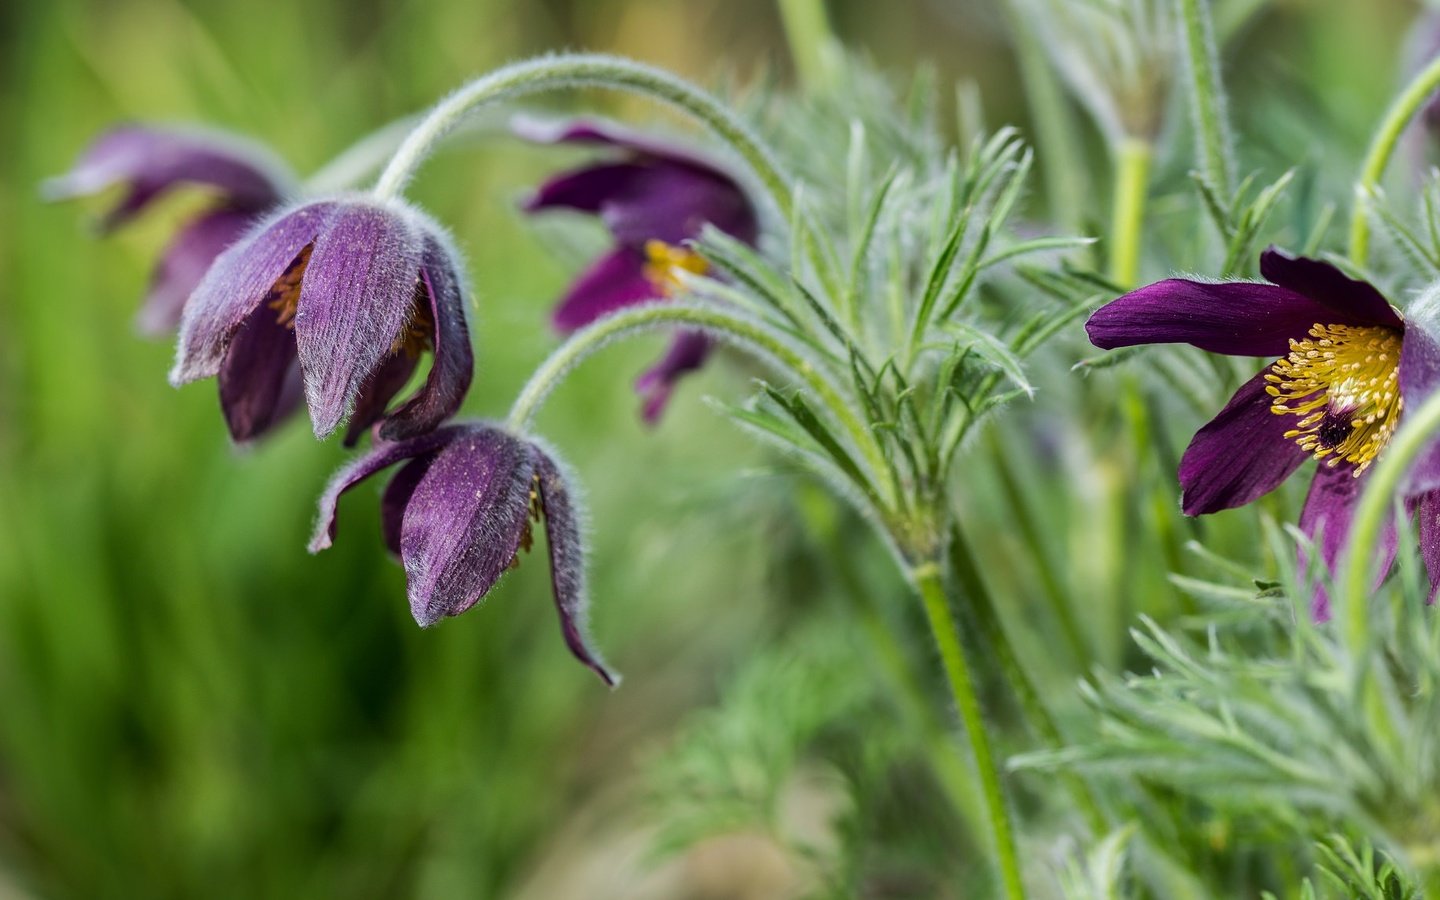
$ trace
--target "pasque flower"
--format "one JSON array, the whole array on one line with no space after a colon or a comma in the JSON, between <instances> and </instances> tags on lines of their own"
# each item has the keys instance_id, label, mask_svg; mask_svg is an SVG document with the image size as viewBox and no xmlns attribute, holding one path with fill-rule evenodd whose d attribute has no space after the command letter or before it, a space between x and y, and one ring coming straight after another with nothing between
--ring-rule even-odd
<instances>
[{"instance_id":1,"label":"pasque flower","mask_svg":"<svg viewBox=\"0 0 1440 900\"><path fill-rule=\"evenodd\" d=\"M677 291L676 269L703 274L706 262L683 245L698 236L707 224L753 246L758 236L758 212L736 180L719 165L681 147L597 121L551 123L523 117L514 124L517 134L534 142L606 145L620 151L618 157L596 162L563 173L544 183L524 205L528 212L566 208L598 216L613 235L616 246L593 262L573 283L551 316L556 329L569 333L619 309L667 297ZM711 347L710 339L697 331L680 331L663 359L639 377L635 387L642 397L644 419L653 423L659 419L680 376L701 367Z\"/></svg>"},{"instance_id":2,"label":"pasque flower","mask_svg":"<svg viewBox=\"0 0 1440 900\"><path fill-rule=\"evenodd\" d=\"M567 473L549 449L531 439L522 439L492 423L451 424L430 433L399 442L380 441L334 476L319 501L319 518L309 549L314 553L329 547L336 533L338 497L382 469L405 461L386 487L382 499L382 525L386 546L403 562L411 611L420 626L431 626L444 617L459 615L477 604L508 570L518 566L521 552L532 549L532 523L544 523L554 595L565 641L573 654L613 686L617 680L586 641L584 563L580 516Z\"/></svg>"},{"instance_id":3,"label":"pasque flower","mask_svg":"<svg viewBox=\"0 0 1440 900\"><path fill-rule=\"evenodd\" d=\"M1098 309L1085 325L1091 342L1104 349L1155 343L1187 343L1212 353L1276 358L1240 388L1214 419L1199 430L1182 456L1179 472L1184 513L1196 516L1246 504L1271 491L1312 456L1319 461L1300 519L1300 529L1314 540L1327 566L1333 567L1348 535L1352 513L1368 470L1392 437L1407 404L1416 404L1440 384L1440 335L1422 323L1405 321L1372 285L1349 278L1328 263L1286 255L1272 247L1261 256L1261 273L1270 284L1167 279L1127 294ZM1440 578L1440 491L1440 464L1427 458L1412 478L1406 501L1420 513L1420 539L1433 584ZM1395 553L1395 532L1391 529L1379 551L1387 569ZM1328 598L1321 588L1312 601L1316 618L1329 618Z\"/></svg>"},{"instance_id":4,"label":"pasque flower","mask_svg":"<svg viewBox=\"0 0 1440 900\"><path fill-rule=\"evenodd\" d=\"M91 195L121 184L127 186L123 197L100 221L105 233L129 221L169 191L186 185L208 189L212 198L199 214L182 226L163 252L155 268L145 303L136 319L140 329L153 335L174 329L180 321L183 306L215 258L246 231L256 218L296 190L294 177L281 161L259 146L230 135L202 131L132 125L116 128L99 137L80 157L68 173L45 182L44 191L52 200Z\"/></svg>"},{"instance_id":5,"label":"pasque flower","mask_svg":"<svg viewBox=\"0 0 1440 900\"><path fill-rule=\"evenodd\" d=\"M429 431L456 411L469 387L473 365L458 257L445 233L425 215L400 204L357 196L317 201L276 211L217 259L185 308L172 384L218 375L222 408L233 437L240 442L254 437L276 421L287 381L298 367L316 436L326 437L350 416L346 444L353 443L368 426L383 419L380 436L394 440ZM408 402L390 412L387 406L411 377L424 350L433 349L433 363L426 382Z\"/></svg>"}]
</instances>

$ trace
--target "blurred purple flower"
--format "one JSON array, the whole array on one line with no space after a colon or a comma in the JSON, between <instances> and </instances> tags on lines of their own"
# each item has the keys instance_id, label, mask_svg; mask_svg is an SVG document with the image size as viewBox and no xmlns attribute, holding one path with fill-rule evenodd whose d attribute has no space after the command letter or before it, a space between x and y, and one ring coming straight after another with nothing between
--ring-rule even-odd
<instances>
[{"instance_id":1,"label":"blurred purple flower","mask_svg":"<svg viewBox=\"0 0 1440 900\"><path fill-rule=\"evenodd\" d=\"M414 619L425 628L445 617L459 615L477 604L532 545L532 522L544 522L554 596L569 651L613 687L618 681L587 642L582 526L567 472L544 445L514 436L493 423L451 424L425 435L398 442L378 440L374 447L335 474L319 501L319 517L309 548L313 554L330 546L337 530L337 504L343 493L381 470L408 459L385 488L382 500L382 529L387 548L399 558L406 572L408 597Z\"/></svg>"},{"instance_id":2,"label":"blurred purple flower","mask_svg":"<svg viewBox=\"0 0 1440 900\"><path fill-rule=\"evenodd\" d=\"M179 230L162 254L153 273L145 302L137 317L137 326L148 335L172 331L179 323L185 303L218 254L242 235L256 218L296 190L294 177L282 163L261 146L227 134L173 128L123 126L105 133L86 150L67 174L48 180L41 190L51 200L93 195L119 184L127 185L124 197L100 220L101 231L107 232L131 220L157 199L183 184L209 189L213 196L212 203Z\"/></svg>"},{"instance_id":3,"label":"blurred purple flower","mask_svg":"<svg viewBox=\"0 0 1440 900\"><path fill-rule=\"evenodd\" d=\"M236 441L250 440L274 424L284 411L283 398L298 369L316 436L327 437L349 416L348 446L371 424L383 420L379 435L395 441L431 430L457 410L471 382L473 364L458 257L444 232L428 218L407 207L356 196L292 206L272 214L216 260L186 307L172 380L175 385L218 375L222 409ZM423 350L433 348L433 365L425 383L406 404L387 412L387 406L414 373Z\"/></svg>"},{"instance_id":4,"label":"blurred purple flower","mask_svg":"<svg viewBox=\"0 0 1440 900\"><path fill-rule=\"evenodd\" d=\"M1320 461L1298 524L1305 535L1317 541L1324 563L1332 569L1345 543L1367 470L1393 436L1406 403L1419 403L1440 384L1440 334L1413 321L1407 324L1371 284L1350 279L1328 263L1284 254L1272 247L1261 255L1261 273L1271 284L1242 282L1211 283L1172 278L1131 292L1099 308L1085 325L1091 342L1104 349L1155 343L1186 343L1210 352L1239 356L1280 357L1240 387L1220 413L1197 433L1183 455L1179 470L1184 514L1201 515L1246 504L1271 491L1312 456ZM1432 450L1417 465L1405 490L1408 508L1419 511L1421 547L1434 590L1440 575L1440 454ZM1396 532L1392 526L1378 549L1387 572L1396 552ZM1329 618L1329 598L1321 586L1311 602L1317 620Z\"/></svg>"},{"instance_id":5,"label":"blurred purple flower","mask_svg":"<svg viewBox=\"0 0 1440 900\"><path fill-rule=\"evenodd\" d=\"M512 124L518 136L537 143L597 144L619 149L619 158L594 162L557 175L542 185L523 206L528 213L563 207L598 216L616 239L614 248L594 261L573 283L552 314L556 329L569 333L621 308L665 298L677 290L674 268L702 274L707 267L698 254L681 248L708 224L752 246L758 239L758 213L738 182L718 164L676 145L599 121L548 122L521 117ZM657 422L679 377L702 366L712 342L698 331L680 331L663 359L640 376L635 386L642 398L645 421Z\"/></svg>"}]
</instances>

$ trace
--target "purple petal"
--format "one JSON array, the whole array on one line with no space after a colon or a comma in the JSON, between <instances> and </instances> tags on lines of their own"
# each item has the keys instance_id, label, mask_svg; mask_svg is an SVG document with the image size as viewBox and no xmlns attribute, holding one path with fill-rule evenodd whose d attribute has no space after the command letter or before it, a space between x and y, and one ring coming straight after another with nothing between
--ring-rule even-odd
<instances>
[{"instance_id":1,"label":"purple petal","mask_svg":"<svg viewBox=\"0 0 1440 900\"><path fill-rule=\"evenodd\" d=\"M361 386L387 356L413 311L422 251L419 236L408 218L391 209L360 202L340 204L318 236L304 277L294 326L315 436L323 438L333 432L353 408Z\"/></svg>"},{"instance_id":2,"label":"purple petal","mask_svg":"<svg viewBox=\"0 0 1440 900\"><path fill-rule=\"evenodd\" d=\"M337 507L340 496L354 486L374 474L403 460L421 456L436 450L466 431L463 426L450 426L406 441L394 442L377 441L369 451L353 459L334 474L318 501L318 517L308 548L311 553L316 553L331 546L337 529Z\"/></svg>"},{"instance_id":3,"label":"purple petal","mask_svg":"<svg viewBox=\"0 0 1440 900\"><path fill-rule=\"evenodd\" d=\"M1399 383L1406 410L1410 412L1417 411L1424 402L1440 388L1440 340L1432 329L1435 323L1430 307L1437 298L1432 295L1419 301L1411 310L1411 319L1404 332L1399 367ZM1440 440L1434 440L1422 451L1406 475L1404 491L1408 496L1440 489Z\"/></svg>"},{"instance_id":4,"label":"purple petal","mask_svg":"<svg viewBox=\"0 0 1440 900\"><path fill-rule=\"evenodd\" d=\"M1376 325L1402 329L1405 325L1387 300L1370 284L1350 278L1329 263L1304 257L1287 255L1273 246L1261 254L1260 269L1263 277L1275 284L1289 289L1324 305L1332 310L1328 318L1315 320L1327 324Z\"/></svg>"},{"instance_id":5,"label":"purple petal","mask_svg":"<svg viewBox=\"0 0 1440 900\"><path fill-rule=\"evenodd\" d=\"M286 404L286 385L293 380L297 364L294 332L278 323L275 311L262 305L254 311L247 322L238 330L230 344L218 378L221 407L233 440L242 444L259 437L295 408Z\"/></svg>"},{"instance_id":6,"label":"purple petal","mask_svg":"<svg viewBox=\"0 0 1440 900\"><path fill-rule=\"evenodd\" d=\"M633 181L644 173L644 167L635 163L606 163L588 165L562 173L546 181L522 204L526 212L537 212L549 209L562 208L597 214L608 201L625 192Z\"/></svg>"},{"instance_id":7,"label":"purple petal","mask_svg":"<svg viewBox=\"0 0 1440 900\"><path fill-rule=\"evenodd\" d=\"M533 143L552 144L566 143L615 146L639 156L661 161L683 164L724 175L727 169L722 163L679 142L666 140L601 119L577 119L561 120L545 119L522 114L511 118L511 129L518 136Z\"/></svg>"},{"instance_id":8,"label":"purple petal","mask_svg":"<svg viewBox=\"0 0 1440 900\"><path fill-rule=\"evenodd\" d=\"M318 234L333 210L333 203L316 203L277 213L265 221L216 259L186 304L182 320L176 362L168 377L174 386L218 374L232 336Z\"/></svg>"},{"instance_id":9,"label":"purple petal","mask_svg":"<svg viewBox=\"0 0 1440 900\"><path fill-rule=\"evenodd\" d=\"M474 359L467 322L466 303L456 254L437 235L429 234L426 238L420 277L434 330L433 341L434 349L432 366L426 381L417 394L387 419L379 432L386 439L399 439L431 429L457 412L471 384L474 368Z\"/></svg>"},{"instance_id":10,"label":"purple petal","mask_svg":"<svg viewBox=\"0 0 1440 900\"><path fill-rule=\"evenodd\" d=\"M386 408L397 393L404 388L417 367L420 360L402 349L388 356L370 376L362 386L357 397L354 411L349 421L343 443L348 447L354 447L369 427L384 417ZM380 436L386 439L397 440L414 435L388 435L382 429Z\"/></svg>"},{"instance_id":11,"label":"purple petal","mask_svg":"<svg viewBox=\"0 0 1440 900\"><path fill-rule=\"evenodd\" d=\"M758 230L758 221L754 210L738 185L727 177L715 172L677 164L657 163L650 166L628 185L628 189L605 202L599 214L620 243L641 248L648 239L676 245L698 236L705 225L709 224L746 243L754 243Z\"/></svg>"},{"instance_id":12,"label":"purple petal","mask_svg":"<svg viewBox=\"0 0 1440 900\"><path fill-rule=\"evenodd\" d=\"M568 487L566 473L549 454L537 447L533 451L538 478L540 503L544 515L554 595L565 641L574 656L597 673L610 686L618 685L618 678L607 669L597 652L592 649L587 638L587 596L585 586L585 563L580 521Z\"/></svg>"},{"instance_id":13,"label":"purple petal","mask_svg":"<svg viewBox=\"0 0 1440 900\"><path fill-rule=\"evenodd\" d=\"M388 550L398 560L401 554L401 538L404 512L416 487L427 471L433 458L433 452L414 458L393 475L383 493L381 503L381 516L383 539Z\"/></svg>"},{"instance_id":14,"label":"purple petal","mask_svg":"<svg viewBox=\"0 0 1440 900\"><path fill-rule=\"evenodd\" d=\"M1206 351L1230 355L1279 357L1289 352L1289 339L1302 338L1315 323L1337 323L1336 314L1326 306L1286 288L1250 282L1205 283L1182 279L1169 279L1135 290L1099 308L1084 326L1093 345L1105 349L1156 343L1187 343Z\"/></svg>"},{"instance_id":15,"label":"purple petal","mask_svg":"<svg viewBox=\"0 0 1440 900\"><path fill-rule=\"evenodd\" d=\"M256 217L251 213L227 208L203 215L183 227L170 242L155 269L145 303L137 316L137 326L143 334L157 335L173 331L180 324L184 305L218 256L245 233Z\"/></svg>"},{"instance_id":16,"label":"purple petal","mask_svg":"<svg viewBox=\"0 0 1440 900\"><path fill-rule=\"evenodd\" d=\"M1440 585L1440 490L1433 490L1420 495L1412 502L1418 514L1418 538L1420 551L1430 582L1428 602L1434 605Z\"/></svg>"},{"instance_id":17,"label":"purple petal","mask_svg":"<svg viewBox=\"0 0 1440 900\"><path fill-rule=\"evenodd\" d=\"M552 314L552 323L557 330L566 333L576 330L620 309L646 302L662 299L664 294L645 276L646 258L641 251L626 247L620 247L600 257L575 280Z\"/></svg>"},{"instance_id":18,"label":"purple petal","mask_svg":"<svg viewBox=\"0 0 1440 900\"><path fill-rule=\"evenodd\" d=\"M1267 368L1242 385L1219 414L1197 432L1182 457L1179 469L1183 513L1193 516L1210 513L1247 504L1274 489L1310 456L1292 440L1284 437L1285 432L1292 429L1297 419L1291 415L1278 415L1271 412L1271 399L1265 390Z\"/></svg>"},{"instance_id":19,"label":"purple petal","mask_svg":"<svg viewBox=\"0 0 1440 900\"><path fill-rule=\"evenodd\" d=\"M446 616L458 615L476 604L509 568L520 547L530 512L530 493L535 464L528 445L492 426L465 426L433 459L413 490L403 515L400 544L412 614L422 627L428 627Z\"/></svg>"},{"instance_id":20,"label":"purple petal","mask_svg":"<svg viewBox=\"0 0 1440 900\"><path fill-rule=\"evenodd\" d=\"M1369 471L1356 478L1352 467L1343 463L1334 467L1322 464L1317 469L1301 514L1299 524L1300 530L1314 542L1329 573L1333 573L1347 542L1355 506L1369 478ZM1379 550L1382 562L1377 581L1383 580L1393 562L1397 547L1397 531L1392 520L1383 533ZM1331 617L1330 599L1322 578L1315 585L1311 603L1313 618L1320 623ZM1301 547L1298 559L1302 572L1308 564L1307 552Z\"/></svg>"},{"instance_id":21,"label":"purple petal","mask_svg":"<svg viewBox=\"0 0 1440 900\"><path fill-rule=\"evenodd\" d=\"M130 184L126 198L103 219L107 229L133 217L156 198L180 183L204 184L219 189L227 206L258 212L277 203L293 189L294 178L277 158L258 145L233 136L175 129L128 126L105 133L85 151L70 172L46 183L45 193L55 199L94 194L122 181Z\"/></svg>"},{"instance_id":22,"label":"purple petal","mask_svg":"<svg viewBox=\"0 0 1440 900\"><path fill-rule=\"evenodd\" d=\"M642 374L635 383L635 390L643 397L643 417L646 422L653 425L659 420L679 379L686 373L700 369L712 348L712 340L702 332L683 331L675 336L666 354L660 362Z\"/></svg>"}]
</instances>

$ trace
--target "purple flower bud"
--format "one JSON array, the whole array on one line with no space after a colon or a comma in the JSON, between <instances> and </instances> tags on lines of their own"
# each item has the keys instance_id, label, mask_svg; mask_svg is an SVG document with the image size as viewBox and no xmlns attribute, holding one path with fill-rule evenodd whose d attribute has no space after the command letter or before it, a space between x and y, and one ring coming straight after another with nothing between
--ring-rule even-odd
<instances>
[{"instance_id":1,"label":"purple flower bud","mask_svg":"<svg viewBox=\"0 0 1440 900\"><path fill-rule=\"evenodd\" d=\"M393 441L429 431L457 410L469 386L473 367L458 256L440 226L408 207L361 197L345 197L290 207L273 214L215 260L186 308L171 382L178 385L210 376L219 377L222 406L233 438L248 441L270 426L282 412L287 385L299 378L317 437L327 437L349 416L346 444L351 446L370 425L383 421L379 435ZM392 412L386 410L416 368L421 351L433 348L433 364L426 382L410 400Z\"/></svg>"},{"instance_id":2,"label":"purple flower bud","mask_svg":"<svg viewBox=\"0 0 1440 900\"><path fill-rule=\"evenodd\" d=\"M387 485L382 498L382 524L386 545L400 560L407 575L407 591L413 617L424 628L474 607L532 545L532 523L544 523L554 595L565 641L573 654L612 686L619 682L585 640L586 600L580 515L568 482L572 481L551 451L532 440L519 438L492 423L462 423L398 442L377 440L373 448L336 473L319 501L319 517L309 548L313 554L330 546L336 533L338 499L343 493L381 470L405 461Z\"/></svg>"},{"instance_id":3,"label":"purple flower bud","mask_svg":"<svg viewBox=\"0 0 1440 900\"><path fill-rule=\"evenodd\" d=\"M578 277L553 312L556 329L568 333L625 307L665 298L675 291L674 268L703 273L707 266L698 255L680 246L697 237L707 224L753 246L758 239L758 214L737 181L720 165L680 146L597 121L547 122L522 117L512 124L516 133L529 141L548 144L569 143L606 145L621 151L618 159L592 163L561 174L542 184L524 206L528 213L563 207L600 217L617 243ZM644 399L644 417L650 423L657 421L679 376L702 366L711 344L698 333L678 333L667 356L636 383Z\"/></svg>"},{"instance_id":4,"label":"purple flower bud","mask_svg":"<svg viewBox=\"0 0 1440 900\"><path fill-rule=\"evenodd\" d=\"M246 231L255 218L295 191L295 178L279 160L259 146L227 134L128 125L103 134L83 153L69 173L47 181L42 191L53 200L96 194L123 183L127 193L101 220L102 231L110 230L131 220L157 199L177 187L187 184L211 189L215 199L201 214L180 229L158 261L137 325L145 333L158 334L173 330L179 323L185 303L217 255Z\"/></svg>"}]
</instances>

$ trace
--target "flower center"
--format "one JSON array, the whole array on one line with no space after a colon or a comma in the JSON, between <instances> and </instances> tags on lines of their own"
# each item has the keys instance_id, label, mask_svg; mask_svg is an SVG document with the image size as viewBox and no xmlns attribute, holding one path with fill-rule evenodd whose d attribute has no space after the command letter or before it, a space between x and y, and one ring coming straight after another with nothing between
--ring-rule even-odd
<instances>
[{"instance_id":1,"label":"flower center","mask_svg":"<svg viewBox=\"0 0 1440 900\"><path fill-rule=\"evenodd\" d=\"M646 262L644 268L644 276L668 298L684 289L678 273L704 274L709 268L704 258L694 251L657 240L648 240L645 245Z\"/></svg>"},{"instance_id":2,"label":"flower center","mask_svg":"<svg viewBox=\"0 0 1440 900\"><path fill-rule=\"evenodd\" d=\"M277 324L293 331L297 307L304 273L311 255L313 245L306 245L272 286L265 299L266 305L277 312Z\"/></svg>"},{"instance_id":3,"label":"flower center","mask_svg":"<svg viewBox=\"0 0 1440 900\"><path fill-rule=\"evenodd\" d=\"M1296 426L1284 435L1332 467L1343 461L1352 464L1357 477L1373 462L1395 432L1403 404L1397 379L1402 336L1393 329L1374 326L1316 325L1309 330L1307 339L1290 341L1290 354L1274 363L1265 377L1273 414L1299 416Z\"/></svg>"},{"instance_id":4,"label":"flower center","mask_svg":"<svg viewBox=\"0 0 1440 900\"><path fill-rule=\"evenodd\" d=\"M431 348L435 332L434 319L423 282L417 279L414 295L412 316L392 343L389 351L393 355L403 352L411 359L417 358L423 351Z\"/></svg>"},{"instance_id":5,"label":"flower center","mask_svg":"<svg viewBox=\"0 0 1440 900\"><path fill-rule=\"evenodd\" d=\"M528 554L533 546L533 534L532 525L541 521L543 511L539 493L540 483L540 476L537 472L532 478L528 503L529 507L527 517L524 523L519 546L514 556L508 565L509 570L519 569L522 553Z\"/></svg>"}]
</instances>

